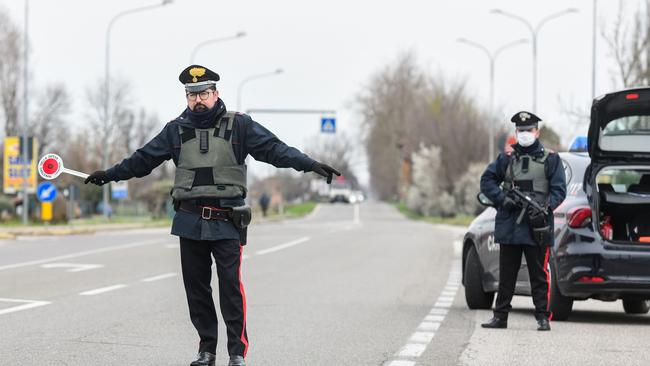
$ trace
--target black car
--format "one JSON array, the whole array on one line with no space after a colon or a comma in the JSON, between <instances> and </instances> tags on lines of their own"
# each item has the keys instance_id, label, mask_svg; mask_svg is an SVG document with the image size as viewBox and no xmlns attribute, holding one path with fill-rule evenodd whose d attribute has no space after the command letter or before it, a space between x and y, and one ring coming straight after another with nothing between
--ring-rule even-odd
<instances>
[{"instance_id":1,"label":"black car","mask_svg":"<svg viewBox=\"0 0 650 366\"><path fill-rule=\"evenodd\" d=\"M631 314L648 313L650 307L650 88L628 90L607 94L593 101L588 139L588 153L560 153L564 165L567 181L567 198L554 212L555 242L549 262L551 289L550 307L555 320L565 320L569 317L574 300L596 299L606 301L622 300L625 312ZM496 209L489 207L473 221L464 237L463 254L463 281L467 306L472 309L490 309L498 287L499 245L494 242L494 222ZM531 295L525 258L518 276L515 294Z\"/></svg>"}]
</instances>

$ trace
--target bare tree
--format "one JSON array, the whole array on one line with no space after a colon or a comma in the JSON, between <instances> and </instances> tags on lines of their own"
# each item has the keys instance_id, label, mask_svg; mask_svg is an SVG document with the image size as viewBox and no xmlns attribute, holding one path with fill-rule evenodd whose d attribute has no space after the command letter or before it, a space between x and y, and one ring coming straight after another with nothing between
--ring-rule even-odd
<instances>
[{"instance_id":1,"label":"bare tree","mask_svg":"<svg viewBox=\"0 0 650 366\"><path fill-rule=\"evenodd\" d=\"M3 118L5 136L10 136L18 134L18 123L19 109L18 94L21 89L19 81L22 74L22 34L10 18L8 13L4 8L0 8L0 94L1 114Z\"/></svg>"},{"instance_id":2,"label":"bare tree","mask_svg":"<svg viewBox=\"0 0 650 366\"><path fill-rule=\"evenodd\" d=\"M42 92L37 105L37 109L30 121L29 131L39 140L39 147L38 156L41 156L43 152L56 150L61 148L69 143L70 133L66 118L70 110L71 101L68 93L63 84L54 84L49 86Z\"/></svg>"},{"instance_id":3,"label":"bare tree","mask_svg":"<svg viewBox=\"0 0 650 366\"><path fill-rule=\"evenodd\" d=\"M626 88L637 85L647 85L650 81L650 0L645 0L634 12L634 16L631 22L627 14L627 10L623 1L619 1L619 9L617 17L611 29L604 28L601 33L607 44L616 64L615 78Z\"/></svg>"},{"instance_id":4,"label":"bare tree","mask_svg":"<svg viewBox=\"0 0 650 366\"><path fill-rule=\"evenodd\" d=\"M321 136L319 135L312 137L307 145L309 147L306 151L308 155L319 161L327 162L336 166L336 169L340 171L345 179L351 183L352 187L358 188L359 184L355 167L359 163L354 158L359 155L356 150L356 145L349 136L341 133L336 136Z\"/></svg>"}]
</instances>

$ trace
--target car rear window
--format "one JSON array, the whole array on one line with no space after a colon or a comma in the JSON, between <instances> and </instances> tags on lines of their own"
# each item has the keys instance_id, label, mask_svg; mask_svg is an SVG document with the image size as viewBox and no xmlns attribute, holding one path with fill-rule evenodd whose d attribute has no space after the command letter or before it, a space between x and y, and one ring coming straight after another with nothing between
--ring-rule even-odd
<instances>
[{"instance_id":1,"label":"car rear window","mask_svg":"<svg viewBox=\"0 0 650 366\"><path fill-rule=\"evenodd\" d=\"M650 194L650 170L646 169L632 169L619 168L615 169L605 169L600 172L599 173L596 180L597 182L599 191L611 191L619 193L629 193Z\"/></svg>"},{"instance_id":2,"label":"car rear window","mask_svg":"<svg viewBox=\"0 0 650 366\"><path fill-rule=\"evenodd\" d=\"M634 115L618 118L610 121L600 133L599 146L604 151L620 151L643 152L650 152L650 116L646 115Z\"/></svg>"}]
</instances>

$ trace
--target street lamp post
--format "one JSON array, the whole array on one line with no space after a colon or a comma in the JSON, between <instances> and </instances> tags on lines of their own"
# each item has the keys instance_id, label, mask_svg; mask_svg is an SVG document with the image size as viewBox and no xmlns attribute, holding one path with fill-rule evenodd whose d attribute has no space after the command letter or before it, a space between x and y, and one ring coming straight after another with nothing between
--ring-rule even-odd
<instances>
[{"instance_id":1,"label":"street lamp post","mask_svg":"<svg viewBox=\"0 0 650 366\"><path fill-rule=\"evenodd\" d=\"M592 28L592 99L596 97L596 63L597 41L597 0L593 0L593 18L592 23L593 21Z\"/></svg>"},{"instance_id":2,"label":"street lamp post","mask_svg":"<svg viewBox=\"0 0 650 366\"><path fill-rule=\"evenodd\" d=\"M533 67L532 74L533 72L532 99L532 108L533 112L537 112L537 42L538 34L542 26L551 20L570 13L578 12L578 9L574 8L569 8L560 12L552 14L544 18L535 26L534 26L524 18L520 16L498 9L491 10L491 13L508 17L521 22L529 29L531 33L533 63Z\"/></svg>"},{"instance_id":3,"label":"street lamp post","mask_svg":"<svg viewBox=\"0 0 650 366\"><path fill-rule=\"evenodd\" d=\"M24 39L24 51L23 69L24 74L23 97L23 115L22 138L22 154L23 158L21 164L23 168L21 172L22 178L22 188L23 200L22 221L24 225L28 225L29 211L29 197L27 189L29 175L27 174L28 162L28 119L28 65L28 35L29 1L25 0ZM34 155L32 159L36 158Z\"/></svg>"},{"instance_id":4,"label":"street lamp post","mask_svg":"<svg viewBox=\"0 0 650 366\"><path fill-rule=\"evenodd\" d=\"M190 60L190 64L193 64L196 57L196 55L199 49L206 45L220 42L225 41L232 40L244 37L247 33L243 31L241 31L232 36L231 36L216 38L207 40L200 43L195 46L191 54Z\"/></svg>"},{"instance_id":5,"label":"street lamp post","mask_svg":"<svg viewBox=\"0 0 650 366\"><path fill-rule=\"evenodd\" d=\"M489 104L491 121L489 128L489 153L488 155L489 161L493 161L494 147L494 123L492 117L494 110L494 90L495 62L497 57L506 49L528 42L526 39L520 39L503 45L492 52L486 47L479 43L463 38L459 38L457 41L472 47L477 48L484 52L487 56L489 60L489 72L490 80Z\"/></svg>"},{"instance_id":6,"label":"street lamp post","mask_svg":"<svg viewBox=\"0 0 650 366\"><path fill-rule=\"evenodd\" d=\"M271 76L276 75L283 73L282 69L279 68L274 71L260 74L252 75L248 77L241 81L238 88L237 97L237 111L241 110L241 106L242 92L243 86L248 82L252 80Z\"/></svg>"},{"instance_id":7,"label":"street lamp post","mask_svg":"<svg viewBox=\"0 0 650 366\"><path fill-rule=\"evenodd\" d=\"M120 18L127 15L164 6L170 4L174 0L164 0L158 4L149 5L131 9L119 13L112 18L107 27L105 43L105 71L104 110L104 138L108 137L110 130L110 119L111 117L110 108L110 37L112 28L115 22ZM104 185L103 190L103 215L108 218L109 189L109 185ZM108 160L108 145L107 145L103 148L102 161L102 168L106 167ZM108 141L104 142L108 144Z\"/></svg>"}]
</instances>

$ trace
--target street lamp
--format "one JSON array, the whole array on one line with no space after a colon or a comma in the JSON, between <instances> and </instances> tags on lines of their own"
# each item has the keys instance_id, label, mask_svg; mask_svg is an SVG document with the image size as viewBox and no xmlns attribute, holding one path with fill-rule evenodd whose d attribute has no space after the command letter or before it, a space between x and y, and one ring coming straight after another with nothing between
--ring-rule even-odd
<instances>
[{"instance_id":1,"label":"street lamp","mask_svg":"<svg viewBox=\"0 0 650 366\"><path fill-rule=\"evenodd\" d=\"M492 52L486 47L476 42L463 38L458 38L457 42L479 49L485 53L489 59L490 87L489 98L490 114L492 115L494 111L494 85L495 63L496 58L506 49L528 42L526 39L520 39L503 45ZM493 119L488 128L489 132L489 161L493 161L494 145L494 132Z\"/></svg>"},{"instance_id":2,"label":"street lamp","mask_svg":"<svg viewBox=\"0 0 650 366\"><path fill-rule=\"evenodd\" d=\"M191 54L190 60L190 64L193 64L196 57L196 54L200 48L209 44L241 38L245 36L246 36L246 32L242 31L239 32L232 36L223 37L211 39L202 42L196 45L193 50Z\"/></svg>"},{"instance_id":3,"label":"street lamp","mask_svg":"<svg viewBox=\"0 0 650 366\"><path fill-rule=\"evenodd\" d=\"M514 19L525 24L531 33L533 60L533 75L532 106L533 112L537 112L537 38L541 27L549 21L551 20L570 13L577 13L579 10L575 8L569 8L550 15L544 18L535 26L534 26L528 21L522 17L499 9L495 9L491 10L491 13L500 15Z\"/></svg>"},{"instance_id":4,"label":"street lamp","mask_svg":"<svg viewBox=\"0 0 650 366\"><path fill-rule=\"evenodd\" d=\"M116 20L126 15L131 14L164 6L170 4L174 0L164 0L158 4L149 5L131 9L119 13L112 18L108 25L106 33L105 50L105 93L104 97L105 101L104 106L105 110L104 120L105 118L104 133L104 138L108 137L110 130L110 120L111 116L110 109L110 37L112 28ZM109 190L109 185L104 185L103 190L103 213L105 217L108 217ZM106 167L108 159L108 146L104 147L102 157L102 168Z\"/></svg>"},{"instance_id":5,"label":"street lamp","mask_svg":"<svg viewBox=\"0 0 650 366\"><path fill-rule=\"evenodd\" d=\"M283 73L283 69L279 68L274 71L250 76L241 81L241 82L238 88L237 99L237 111L241 110L242 89L243 89L244 84L252 80L271 76L276 75Z\"/></svg>"}]
</instances>

